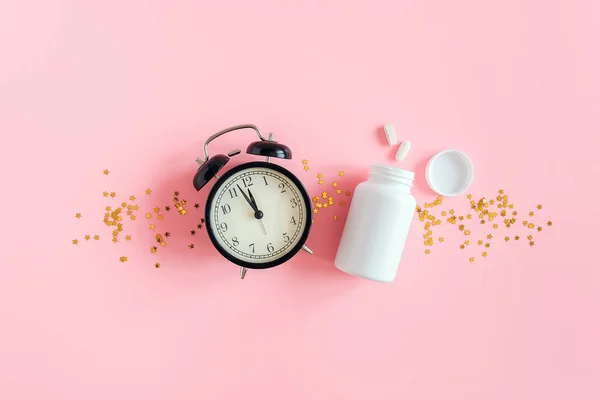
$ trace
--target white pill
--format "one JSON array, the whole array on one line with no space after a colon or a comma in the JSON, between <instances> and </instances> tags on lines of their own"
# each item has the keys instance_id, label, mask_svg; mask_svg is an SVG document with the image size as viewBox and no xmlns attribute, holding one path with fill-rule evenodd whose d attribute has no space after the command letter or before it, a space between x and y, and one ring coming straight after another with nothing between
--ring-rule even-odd
<instances>
[{"instance_id":1,"label":"white pill","mask_svg":"<svg viewBox=\"0 0 600 400\"><path fill-rule=\"evenodd\" d=\"M396 153L395 158L396 160L400 161L404 160L410 150L411 146L411 142L409 141L403 141L401 145L399 147Z\"/></svg>"},{"instance_id":2,"label":"white pill","mask_svg":"<svg viewBox=\"0 0 600 400\"><path fill-rule=\"evenodd\" d=\"M385 134L388 145L392 146L398 143L397 140L396 133L393 125L391 124L385 124L384 127Z\"/></svg>"}]
</instances>

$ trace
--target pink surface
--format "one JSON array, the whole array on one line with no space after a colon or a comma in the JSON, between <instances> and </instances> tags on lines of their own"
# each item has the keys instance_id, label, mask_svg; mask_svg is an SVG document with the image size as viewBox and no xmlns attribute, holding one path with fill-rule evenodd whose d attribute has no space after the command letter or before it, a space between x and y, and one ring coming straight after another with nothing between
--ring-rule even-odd
<instances>
[{"instance_id":1,"label":"pink surface","mask_svg":"<svg viewBox=\"0 0 600 400\"><path fill-rule=\"evenodd\" d=\"M0 3L0 131L2 135L2 246L0 257L0 399L598 399L600 395L600 277L598 257L598 148L600 144L600 4L596 1L296 1L255 0L250 2L5 0ZM134 228L132 242L111 244L99 213L107 202L99 193L112 189L122 196L136 195L147 208L168 200L173 190L181 190L189 201L202 201L207 193L196 195L191 187L194 162L207 135L236 123L255 123L294 149L295 160L284 164L298 173L312 193L320 190L313 175L321 171L330 179L342 168L349 188L364 179L372 162L391 162L395 149L384 146L380 125L394 122L401 140L412 140L413 148L403 166L420 174L414 192L420 204L435 197L423 184L423 168L429 156L442 149L457 148L469 154L475 164L474 196L486 196L503 187L524 211L540 202L554 226L537 239L535 248L513 245L471 265L457 247L436 248L430 256L424 256L420 225L415 223L396 282L387 286L353 278L335 270L332 261L344 221L317 220L309 242L316 255L300 254L285 266L238 279L238 270L221 259L202 230L195 253L179 243L162 256L163 269L153 269L144 220ZM247 145L252 135L240 133L214 146L219 152ZM101 241L72 246L71 240L98 231ZM309 159L310 172L302 172L301 158ZM464 199L446 199L446 205L463 204ZM147 186L154 190L150 197L143 197Z\"/></svg>"}]
</instances>

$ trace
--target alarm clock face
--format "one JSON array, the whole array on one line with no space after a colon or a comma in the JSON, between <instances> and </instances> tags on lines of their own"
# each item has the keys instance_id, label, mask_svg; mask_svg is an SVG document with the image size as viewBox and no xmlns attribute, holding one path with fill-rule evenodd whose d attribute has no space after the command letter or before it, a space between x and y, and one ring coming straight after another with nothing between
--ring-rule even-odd
<instances>
[{"instance_id":1,"label":"alarm clock face","mask_svg":"<svg viewBox=\"0 0 600 400\"><path fill-rule=\"evenodd\" d=\"M210 192L206 205L206 228L212 242L221 254L233 263L247 268L260 269L274 267L288 260L301 249L307 238L311 226L310 201L308 194L298 179L290 172L284 168L275 164L264 162L251 162L239 165L228 171L220 178Z\"/></svg>"}]
</instances>

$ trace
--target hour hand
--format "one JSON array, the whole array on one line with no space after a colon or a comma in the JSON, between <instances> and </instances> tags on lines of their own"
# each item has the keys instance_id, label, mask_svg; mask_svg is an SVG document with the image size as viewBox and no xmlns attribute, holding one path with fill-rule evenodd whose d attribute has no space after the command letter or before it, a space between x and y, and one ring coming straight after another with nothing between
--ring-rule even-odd
<instances>
[{"instance_id":1,"label":"hour hand","mask_svg":"<svg viewBox=\"0 0 600 400\"><path fill-rule=\"evenodd\" d=\"M236 185L249 205L251 206L255 213L258 212L258 208L257 208L255 203L251 200L242 188L238 185Z\"/></svg>"}]
</instances>

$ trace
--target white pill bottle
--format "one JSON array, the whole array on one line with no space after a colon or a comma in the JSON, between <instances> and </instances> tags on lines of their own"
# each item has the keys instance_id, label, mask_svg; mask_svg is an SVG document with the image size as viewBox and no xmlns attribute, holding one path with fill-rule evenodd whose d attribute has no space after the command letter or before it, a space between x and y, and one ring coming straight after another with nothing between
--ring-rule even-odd
<instances>
[{"instance_id":1,"label":"white pill bottle","mask_svg":"<svg viewBox=\"0 0 600 400\"><path fill-rule=\"evenodd\" d=\"M368 180L359 184L355 190L335 261L336 267L345 272L360 277L381 282L394 282L412 220L415 214L416 201L410 192L414 179L414 172L381 164L372 165Z\"/></svg>"}]
</instances>

